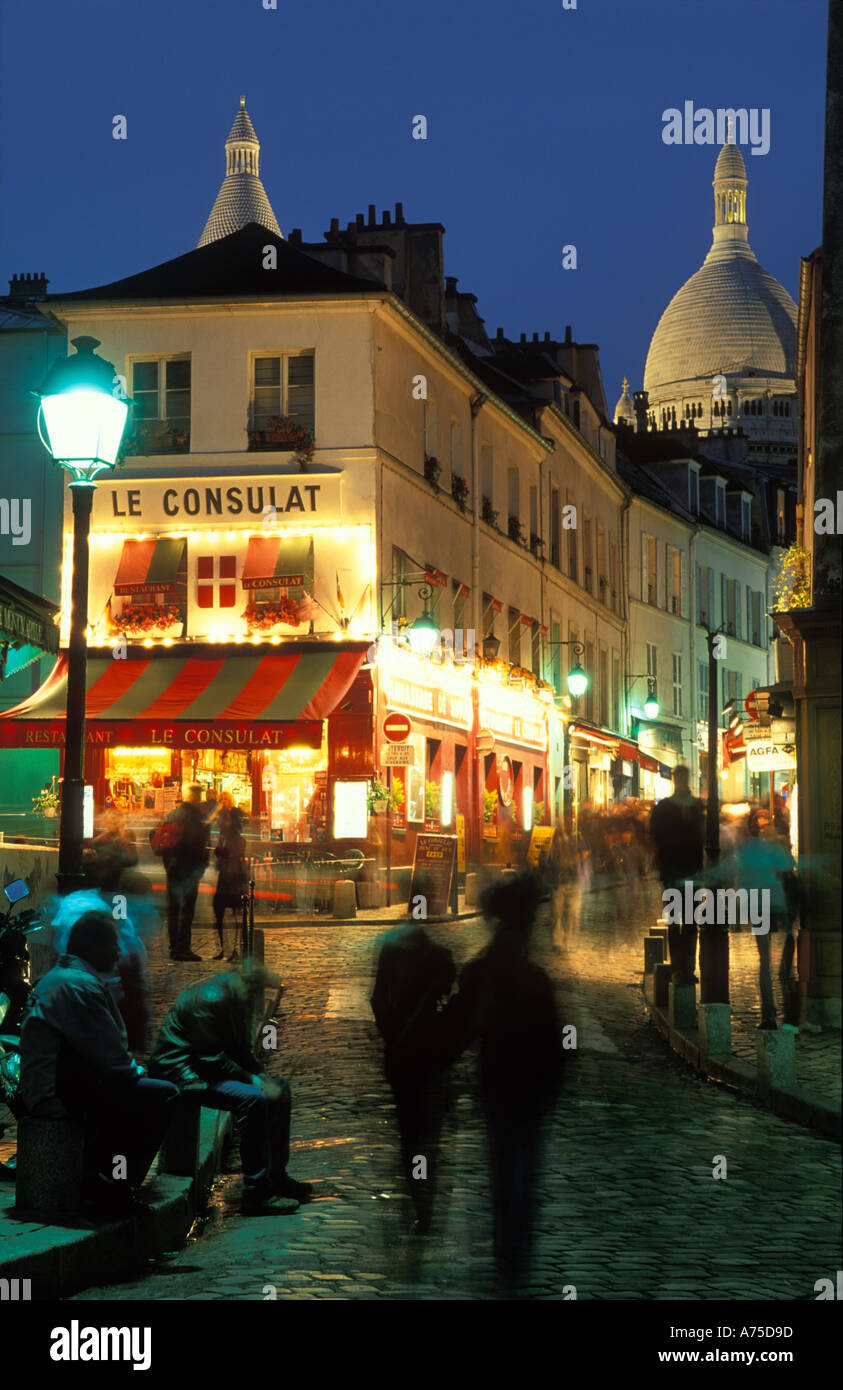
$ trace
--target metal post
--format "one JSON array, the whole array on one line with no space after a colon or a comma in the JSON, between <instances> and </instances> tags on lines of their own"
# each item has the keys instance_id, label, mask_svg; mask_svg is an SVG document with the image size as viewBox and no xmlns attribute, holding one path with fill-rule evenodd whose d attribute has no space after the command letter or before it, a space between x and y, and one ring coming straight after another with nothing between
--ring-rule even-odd
<instances>
[{"instance_id":1,"label":"metal post","mask_svg":"<svg viewBox=\"0 0 843 1390\"><path fill-rule=\"evenodd\" d=\"M74 528L73 553L64 764L60 809L59 848L58 870L56 876L59 894L66 895L80 889L84 881L82 870L84 782L85 710L86 695L89 549L90 523L94 485L87 483L71 483Z\"/></svg>"},{"instance_id":2,"label":"metal post","mask_svg":"<svg viewBox=\"0 0 843 1390\"><path fill-rule=\"evenodd\" d=\"M387 821L386 830L386 905L391 906L391 851L392 829L392 768L390 764L387 768L387 782L388 800L386 817Z\"/></svg>"}]
</instances>

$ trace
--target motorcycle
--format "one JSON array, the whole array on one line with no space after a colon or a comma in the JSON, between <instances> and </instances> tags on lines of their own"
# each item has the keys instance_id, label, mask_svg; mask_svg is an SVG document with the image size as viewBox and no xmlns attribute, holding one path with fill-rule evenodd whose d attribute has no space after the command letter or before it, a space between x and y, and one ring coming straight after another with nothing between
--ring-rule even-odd
<instances>
[{"instance_id":1,"label":"motorcycle","mask_svg":"<svg viewBox=\"0 0 843 1390\"><path fill-rule=\"evenodd\" d=\"M44 925L38 909L25 909L12 919L16 904L30 895L25 880L17 879L6 885L4 892L9 906L4 916L0 918L0 1100L17 1119L21 1111L20 1080L20 1028L32 988L30 980L30 957L26 937ZM0 1163L0 1179L14 1179L15 1168L13 1159L6 1163ZM4 1130L0 1124L0 1138Z\"/></svg>"}]
</instances>

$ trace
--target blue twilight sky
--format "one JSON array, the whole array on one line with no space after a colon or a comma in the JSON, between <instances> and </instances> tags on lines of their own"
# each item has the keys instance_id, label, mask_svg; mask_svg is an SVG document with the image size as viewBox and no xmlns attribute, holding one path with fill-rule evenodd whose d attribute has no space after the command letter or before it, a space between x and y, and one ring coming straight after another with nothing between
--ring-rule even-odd
<instances>
[{"instance_id":1,"label":"blue twilight sky","mask_svg":"<svg viewBox=\"0 0 843 1390\"><path fill-rule=\"evenodd\" d=\"M624 372L640 388L649 339L670 297L699 266L711 241L715 147L662 143L662 111L682 106L769 108L771 144L766 156L745 151L750 242L761 263L797 297L799 259L820 243L826 0L577 0L577 10L564 10L560 0L365 0L263 7L264 0L16 0L0 7L0 285L15 272L46 271L52 293L100 284L161 262L195 247L224 174L223 145L243 92L262 147L260 172L283 232L301 226L305 239L320 240L334 215L344 224L374 201L379 212L403 200L406 219L444 223L446 272L475 294L489 333L550 332L598 343L610 412ZM427 116L428 140L411 139L412 116ZM563 245L577 245L578 269L562 269ZM112 117L127 116L128 140L112 139Z\"/></svg>"}]
</instances>

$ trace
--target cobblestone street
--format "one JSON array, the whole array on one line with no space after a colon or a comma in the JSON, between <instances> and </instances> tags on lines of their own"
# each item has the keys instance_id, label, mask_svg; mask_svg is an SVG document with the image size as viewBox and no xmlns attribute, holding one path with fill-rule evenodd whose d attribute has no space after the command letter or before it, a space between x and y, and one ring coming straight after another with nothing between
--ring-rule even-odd
<instances>
[{"instance_id":1,"label":"cobblestone street","mask_svg":"<svg viewBox=\"0 0 843 1390\"><path fill-rule=\"evenodd\" d=\"M607 890L557 904L537 931L535 955L556 982L560 1022L576 1024L578 1044L550 1129L542 1177L532 1271L523 1293L531 1299L560 1299L567 1284L581 1299L814 1300L814 1282L837 1271L840 1150L831 1140L772 1115L746 1098L697 1077L670 1052L647 1021L641 990L642 935L659 914L656 891L650 883L637 898ZM480 1299L494 1296L488 1181L482 1120L473 1096L473 1057L469 1055L453 1070L453 1102L444 1132L441 1176L433 1231L425 1239L410 1236L411 1210L397 1170L394 1113L368 1002L378 928L326 921L324 925L267 928L267 959L287 981L275 1069L293 1075L293 1175L316 1183L317 1198L293 1215L242 1219L237 1209L240 1176L227 1174L216 1184L207 1219L189 1245L134 1282L88 1290L70 1301L109 1299L247 1300L278 1299ZM159 1002L211 969L212 932L197 928L193 946L206 958L201 966L171 965L160 953L153 959ZM733 950L737 1031L754 1029L753 942L747 932ZM452 949L459 968L486 940L482 922L468 921L430 930ZM716 1155L726 1156L728 1180L712 1180ZM839 1035L830 1035L820 1048L839 1047Z\"/></svg>"}]
</instances>

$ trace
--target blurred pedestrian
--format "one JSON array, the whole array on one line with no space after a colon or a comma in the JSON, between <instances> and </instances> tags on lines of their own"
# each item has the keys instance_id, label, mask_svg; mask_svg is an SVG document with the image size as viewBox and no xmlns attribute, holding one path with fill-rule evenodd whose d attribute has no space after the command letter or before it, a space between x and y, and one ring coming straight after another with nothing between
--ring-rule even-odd
<instances>
[{"instance_id":1,"label":"blurred pedestrian","mask_svg":"<svg viewBox=\"0 0 843 1390\"><path fill-rule=\"evenodd\" d=\"M66 952L34 988L21 1035L21 1066L23 1102L29 1115L52 1119L69 1117L82 1123L85 1135L85 1202L99 1210L115 1213L131 1206L134 1190L141 1185L160 1144L179 1092L165 1081L146 1078L129 1051L124 1026L108 987L119 953L116 921L105 911L87 911L75 922L68 936ZM119 1158L125 1159L125 1173L117 1172Z\"/></svg>"},{"instance_id":2,"label":"blurred pedestrian","mask_svg":"<svg viewBox=\"0 0 843 1390\"><path fill-rule=\"evenodd\" d=\"M458 994L448 1009L455 1050L459 1052L479 1040L478 1085L485 1116L492 1174L495 1255L503 1282L510 1287L526 1274L529 1265L535 1197L539 1176L543 1122L558 1093L562 1081L563 1057L550 978L528 955L530 936L545 893L533 875L526 873L493 883L480 898L483 915L496 929L491 943L461 971Z\"/></svg>"},{"instance_id":3,"label":"blurred pedestrian","mask_svg":"<svg viewBox=\"0 0 843 1390\"><path fill-rule=\"evenodd\" d=\"M650 817L649 832L655 847L657 870L664 890L678 889L685 904L684 885L697 879L702 871L704 860L704 807L702 801L691 794L689 772L687 766L677 765L673 771L674 790L672 795L656 803ZM673 920L668 925L668 942L673 982L679 984L695 984L697 979L695 974L697 931L694 921L683 922L684 908L673 910Z\"/></svg>"},{"instance_id":4,"label":"blurred pedestrian","mask_svg":"<svg viewBox=\"0 0 843 1390\"><path fill-rule=\"evenodd\" d=\"M378 1031L384 1042L385 1071L396 1104L404 1175L416 1210L415 1231L422 1235L430 1228L434 1203L440 1134L446 1108L449 1044L443 1009L457 976L451 951L433 942L419 921L390 932L381 946L371 1004Z\"/></svg>"},{"instance_id":5,"label":"blurred pedestrian","mask_svg":"<svg viewBox=\"0 0 843 1390\"><path fill-rule=\"evenodd\" d=\"M209 861L209 844L210 832L202 813L202 785L194 782L187 787L187 795L151 836L152 851L161 856L166 873L168 926L171 961L198 961L202 958L191 950L191 933L200 882Z\"/></svg>"},{"instance_id":6,"label":"blurred pedestrian","mask_svg":"<svg viewBox=\"0 0 843 1390\"><path fill-rule=\"evenodd\" d=\"M243 897L248 885L248 874L245 857L246 841L237 828L237 823L232 817L221 830L214 852L218 867L218 875L213 901L213 911L221 949L213 959L222 960L224 955L224 919L226 910L231 910L235 915L235 930L238 926ZM236 960L238 953L235 938L235 945L228 961Z\"/></svg>"},{"instance_id":7,"label":"blurred pedestrian","mask_svg":"<svg viewBox=\"0 0 843 1390\"><path fill-rule=\"evenodd\" d=\"M239 1135L244 1185L242 1213L290 1212L311 1195L311 1185L294 1180L286 1171L289 1154L291 1103L290 1087L284 1076L270 1077L263 1062L253 1057L254 1012L267 987L281 985L261 964L245 962L241 972L229 972L198 983L181 994L165 1018L149 1062L150 1075L170 1081L201 1106L232 1112Z\"/></svg>"},{"instance_id":8,"label":"blurred pedestrian","mask_svg":"<svg viewBox=\"0 0 843 1390\"><path fill-rule=\"evenodd\" d=\"M759 988L761 1004L761 1029L777 1029L778 1025L773 991L771 961L771 934L782 930L785 934L779 972L785 1011L784 1024L798 1032L799 1012L799 985L793 974L795 951L794 920L797 914L797 890L794 861L787 842L776 833L769 812L762 807L750 812L746 826L747 834L732 858L723 865L724 874L731 872L736 887L752 892L769 894L769 931L753 931L759 954Z\"/></svg>"}]
</instances>

